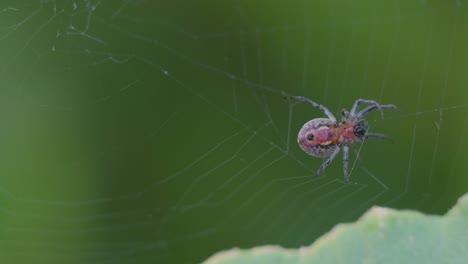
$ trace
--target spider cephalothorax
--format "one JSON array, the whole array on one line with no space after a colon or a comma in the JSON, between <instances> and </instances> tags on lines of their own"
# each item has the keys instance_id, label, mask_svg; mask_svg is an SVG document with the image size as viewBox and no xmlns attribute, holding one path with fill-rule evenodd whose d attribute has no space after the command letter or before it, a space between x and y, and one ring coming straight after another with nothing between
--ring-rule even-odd
<instances>
[{"instance_id":1,"label":"spider cephalothorax","mask_svg":"<svg viewBox=\"0 0 468 264\"><path fill-rule=\"evenodd\" d=\"M348 145L358 142L362 142L365 138L387 138L384 134L368 133L368 123L363 117L374 109L378 109L381 113L383 119L383 109L396 109L397 107L393 105L379 105L376 101L361 99L356 100L350 112L342 109L342 121L338 122L332 113L324 106L316 103L307 98L300 96L290 96L289 98L306 102L321 110L326 114L328 118L316 118L305 123L299 132L297 141L300 147L308 154L317 157L328 157L317 171L316 175L320 175L338 153L342 146L344 153L344 179L347 184L349 179L348 172L348 163L349 149ZM370 105L357 113L358 106L363 102Z\"/></svg>"}]
</instances>

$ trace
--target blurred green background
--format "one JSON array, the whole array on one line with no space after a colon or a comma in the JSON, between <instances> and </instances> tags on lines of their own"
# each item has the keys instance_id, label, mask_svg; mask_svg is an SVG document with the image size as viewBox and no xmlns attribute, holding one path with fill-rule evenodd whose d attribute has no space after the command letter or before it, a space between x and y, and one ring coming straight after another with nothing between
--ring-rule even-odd
<instances>
[{"instance_id":1,"label":"blurred green background","mask_svg":"<svg viewBox=\"0 0 468 264\"><path fill-rule=\"evenodd\" d=\"M195 263L222 249L269 244L296 247L309 244L340 222L353 221L372 205L417 209L424 212L442 214L468 189L467 165L468 53L468 25L466 3L459 1L202 1L59 1L1 1L0 6L0 176L0 258L2 263ZM307 155L296 145L296 135L304 122L324 115L310 106L284 100L284 95L303 95L323 104L338 115L340 108L349 108L358 97L399 105L400 111L387 111L383 121L376 112L369 115L371 130L389 135L396 143L374 140L365 142L352 172L350 186L342 183L342 155L338 157L320 178L311 177L323 161Z\"/></svg>"}]
</instances>

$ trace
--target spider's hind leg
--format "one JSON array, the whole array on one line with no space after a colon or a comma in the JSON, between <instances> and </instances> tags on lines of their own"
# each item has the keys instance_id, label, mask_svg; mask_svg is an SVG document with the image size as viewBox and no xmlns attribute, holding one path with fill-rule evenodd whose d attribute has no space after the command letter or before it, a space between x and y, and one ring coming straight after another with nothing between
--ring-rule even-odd
<instances>
[{"instance_id":1,"label":"spider's hind leg","mask_svg":"<svg viewBox=\"0 0 468 264\"><path fill-rule=\"evenodd\" d=\"M293 99L308 103L324 112L330 120L334 123L336 123L336 119L329 109L324 106L313 101L305 97L301 96L289 96L286 98Z\"/></svg>"},{"instance_id":2,"label":"spider's hind leg","mask_svg":"<svg viewBox=\"0 0 468 264\"><path fill-rule=\"evenodd\" d=\"M315 174L315 176L318 176L323 173L323 172L328 165L329 165L339 152L340 151L340 147L338 146L335 150L322 164L318 170Z\"/></svg>"}]
</instances>

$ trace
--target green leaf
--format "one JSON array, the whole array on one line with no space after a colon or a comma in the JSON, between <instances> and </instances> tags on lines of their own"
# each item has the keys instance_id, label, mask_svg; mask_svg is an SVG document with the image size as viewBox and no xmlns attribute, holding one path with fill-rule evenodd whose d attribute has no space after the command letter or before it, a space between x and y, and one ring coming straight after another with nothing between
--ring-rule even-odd
<instances>
[{"instance_id":1,"label":"green leaf","mask_svg":"<svg viewBox=\"0 0 468 264\"><path fill-rule=\"evenodd\" d=\"M206 264L249 263L397 263L467 263L468 259L468 194L465 194L458 202L445 216L427 215L412 210L397 210L379 207L373 207L354 223L336 225L331 231L320 238L310 246L297 249L286 249L279 246L263 246L245 250L235 249L219 252L205 261Z\"/></svg>"}]
</instances>

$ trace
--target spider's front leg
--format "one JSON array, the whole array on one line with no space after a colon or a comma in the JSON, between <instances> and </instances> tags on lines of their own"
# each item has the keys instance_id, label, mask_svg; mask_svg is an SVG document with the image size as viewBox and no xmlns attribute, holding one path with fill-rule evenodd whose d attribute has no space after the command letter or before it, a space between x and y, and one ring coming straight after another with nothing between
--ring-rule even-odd
<instances>
[{"instance_id":1,"label":"spider's front leg","mask_svg":"<svg viewBox=\"0 0 468 264\"><path fill-rule=\"evenodd\" d=\"M357 99L359 100L356 100L352 107L351 112L350 110L350 115L351 117L355 117L358 106L362 103L370 104L370 105L374 106L380 111L382 119L384 114L380 104L377 102L373 100L361 99Z\"/></svg>"},{"instance_id":2,"label":"spider's front leg","mask_svg":"<svg viewBox=\"0 0 468 264\"><path fill-rule=\"evenodd\" d=\"M369 106L360 111L356 116L357 119L361 119L362 118L370 112L378 107L374 105L370 105L372 106ZM390 104L386 105L380 105L380 108L383 109L397 109L399 108L394 105Z\"/></svg>"},{"instance_id":3,"label":"spider's front leg","mask_svg":"<svg viewBox=\"0 0 468 264\"><path fill-rule=\"evenodd\" d=\"M336 156L339 152L341 147L339 144L334 151L322 164L316 173L315 176L319 176L332 161Z\"/></svg>"}]
</instances>

